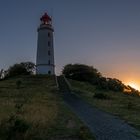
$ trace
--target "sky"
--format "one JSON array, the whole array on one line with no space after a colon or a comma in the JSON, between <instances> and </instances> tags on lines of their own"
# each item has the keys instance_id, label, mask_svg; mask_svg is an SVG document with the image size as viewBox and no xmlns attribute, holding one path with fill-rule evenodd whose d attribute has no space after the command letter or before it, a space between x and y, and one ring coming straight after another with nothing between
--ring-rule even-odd
<instances>
[{"instance_id":1,"label":"sky","mask_svg":"<svg viewBox=\"0 0 140 140\"><path fill-rule=\"evenodd\" d=\"M69 63L78 63L87 64L92 66L96 68L101 72L103 76L108 77L117 78L126 83L131 83L135 84L140 85L140 0L0 0L0 69L7 69L11 65L25 61L29 61L36 62L37 40L37 29L40 23L40 18L46 11L53 18L54 36L55 63L56 67L56 73L58 74L62 71L63 66Z\"/></svg>"}]
</instances>

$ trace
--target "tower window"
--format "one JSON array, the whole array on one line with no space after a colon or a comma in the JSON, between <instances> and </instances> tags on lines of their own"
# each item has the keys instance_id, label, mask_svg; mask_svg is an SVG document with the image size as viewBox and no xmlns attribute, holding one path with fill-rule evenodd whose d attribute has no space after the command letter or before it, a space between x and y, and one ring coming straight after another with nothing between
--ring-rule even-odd
<instances>
[{"instance_id":1,"label":"tower window","mask_svg":"<svg viewBox=\"0 0 140 140\"><path fill-rule=\"evenodd\" d=\"M50 57L50 51L49 49L48 54Z\"/></svg>"},{"instance_id":2,"label":"tower window","mask_svg":"<svg viewBox=\"0 0 140 140\"><path fill-rule=\"evenodd\" d=\"M51 37L51 35L52 34L48 33L48 37Z\"/></svg>"},{"instance_id":3,"label":"tower window","mask_svg":"<svg viewBox=\"0 0 140 140\"><path fill-rule=\"evenodd\" d=\"M48 60L48 64L50 65L50 60Z\"/></svg>"},{"instance_id":4,"label":"tower window","mask_svg":"<svg viewBox=\"0 0 140 140\"><path fill-rule=\"evenodd\" d=\"M48 71L48 74L51 74L51 71Z\"/></svg>"},{"instance_id":5,"label":"tower window","mask_svg":"<svg viewBox=\"0 0 140 140\"><path fill-rule=\"evenodd\" d=\"M51 44L49 40L48 42L48 46L52 45Z\"/></svg>"}]
</instances>

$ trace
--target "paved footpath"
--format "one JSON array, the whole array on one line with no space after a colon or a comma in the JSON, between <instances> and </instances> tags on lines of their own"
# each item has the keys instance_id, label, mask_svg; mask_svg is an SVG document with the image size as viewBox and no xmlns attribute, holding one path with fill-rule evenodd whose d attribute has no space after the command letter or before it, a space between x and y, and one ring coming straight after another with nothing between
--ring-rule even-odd
<instances>
[{"instance_id":1,"label":"paved footpath","mask_svg":"<svg viewBox=\"0 0 140 140\"><path fill-rule=\"evenodd\" d=\"M88 126L92 133L95 135L96 139L97 140L140 140L140 138L136 137L136 134L137 130L124 122L125 121L121 120L117 117L109 114L98 109L92 106L78 97L74 94L70 93L64 93L63 96L64 101L71 110L83 121L86 126Z\"/></svg>"}]
</instances>

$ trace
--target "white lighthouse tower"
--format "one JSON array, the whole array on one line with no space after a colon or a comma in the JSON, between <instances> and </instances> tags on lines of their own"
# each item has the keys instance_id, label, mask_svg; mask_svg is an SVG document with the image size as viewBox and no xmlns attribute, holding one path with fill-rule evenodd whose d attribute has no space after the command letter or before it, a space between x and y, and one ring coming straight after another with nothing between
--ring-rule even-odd
<instances>
[{"instance_id":1,"label":"white lighthouse tower","mask_svg":"<svg viewBox=\"0 0 140 140\"><path fill-rule=\"evenodd\" d=\"M38 36L37 47L37 51L36 68L36 73L39 74L47 74L54 75L55 73L54 56L53 39L53 34L54 30L52 26L52 20L50 16L49 17L47 13L45 13L40 19L41 23L38 29Z\"/></svg>"}]
</instances>

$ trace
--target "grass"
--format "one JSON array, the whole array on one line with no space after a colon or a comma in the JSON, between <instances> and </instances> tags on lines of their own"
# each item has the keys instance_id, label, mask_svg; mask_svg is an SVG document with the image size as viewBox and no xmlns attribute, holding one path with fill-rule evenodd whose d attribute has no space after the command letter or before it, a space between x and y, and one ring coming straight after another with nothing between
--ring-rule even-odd
<instances>
[{"instance_id":1,"label":"grass","mask_svg":"<svg viewBox=\"0 0 140 140\"><path fill-rule=\"evenodd\" d=\"M70 140L95 140L91 134L88 129L89 128L84 127L83 123L66 107L56 86L55 78L51 76L21 76L19 77L11 78L1 81L0 82L0 140L57 140L61 140L65 139Z\"/></svg>"},{"instance_id":2,"label":"grass","mask_svg":"<svg viewBox=\"0 0 140 140\"><path fill-rule=\"evenodd\" d=\"M72 89L77 95L81 97L85 100L89 102L91 104L102 110L103 110L112 114L118 116L124 120L131 125L140 130L140 97L136 95L130 95L119 92L108 91L96 89L96 87L88 83L75 81L73 80L69 80ZM100 99L95 97L99 94L103 97L108 97L106 98L102 98Z\"/></svg>"}]
</instances>

